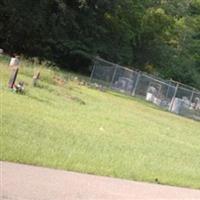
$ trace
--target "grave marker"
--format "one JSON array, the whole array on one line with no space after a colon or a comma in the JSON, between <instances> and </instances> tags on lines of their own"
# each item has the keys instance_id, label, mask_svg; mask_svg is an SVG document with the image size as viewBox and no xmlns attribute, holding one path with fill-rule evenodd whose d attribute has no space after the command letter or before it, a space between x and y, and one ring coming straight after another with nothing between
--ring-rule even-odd
<instances>
[{"instance_id":1,"label":"grave marker","mask_svg":"<svg viewBox=\"0 0 200 200\"><path fill-rule=\"evenodd\" d=\"M33 77L33 83L32 81L33 86L36 86L38 79L39 81L40 75L40 71L37 71Z\"/></svg>"},{"instance_id":2,"label":"grave marker","mask_svg":"<svg viewBox=\"0 0 200 200\"><path fill-rule=\"evenodd\" d=\"M20 69L17 68L13 68L15 69L12 69L10 77L8 84L9 89L10 88L13 88L14 85L18 74L18 70Z\"/></svg>"},{"instance_id":3,"label":"grave marker","mask_svg":"<svg viewBox=\"0 0 200 200\"><path fill-rule=\"evenodd\" d=\"M11 68L19 68L20 63L19 58L19 56L14 55L16 56L12 57L11 58L9 65Z\"/></svg>"},{"instance_id":4,"label":"grave marker","mask_svg":"<svg viewBox=\"0 0 200 200\"><path fill-rule=\"evenodd\" d=\"M3 49L0 48L0 56L2 56L4 52Z\"/></svg>"}]
</instances>

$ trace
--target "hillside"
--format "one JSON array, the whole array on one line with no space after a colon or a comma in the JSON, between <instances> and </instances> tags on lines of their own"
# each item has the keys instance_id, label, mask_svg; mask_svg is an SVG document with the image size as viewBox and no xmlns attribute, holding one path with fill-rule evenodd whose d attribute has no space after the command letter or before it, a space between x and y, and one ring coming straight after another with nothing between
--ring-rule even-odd
<instances>
[{"instance_id":1,"label":"hillside","mask_svg":"<svg viewBox=\"0 0 200 200\"><path fill-rule=\"evenodd\" d=\"M118 177L126 179L152 182L196 188L200 188L200 148L199 144L200 138L200 123L192 120L183 118L160 110L152 105L136 98L127 97L116 93L99 91L84 85L72 74L30 63L24 60L19 73L18 80L23 80L25 83L25 94L17 94L7 88L7 84L9 76L8 62L7 58L0 58L0 67L1 71L0 76L1 133L0 137L1 145L1 151L0 160L3 160L69 170L100 175ZM31 85L34 68L41 70L41 79L37 88ZM53 77L61 77L64 81L55 81Z\"/></svg>"}]
</instances>

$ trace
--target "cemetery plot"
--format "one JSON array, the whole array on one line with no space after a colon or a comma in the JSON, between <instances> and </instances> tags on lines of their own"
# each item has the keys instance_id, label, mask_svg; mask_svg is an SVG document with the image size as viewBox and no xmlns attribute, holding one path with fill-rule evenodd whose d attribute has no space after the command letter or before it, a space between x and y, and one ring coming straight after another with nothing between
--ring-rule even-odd
<instances>
[{"instance_id":1,"label":"cemetery plot","mask_svg":"<svg viewBox=\"0 0 200 200\"><path fill-rule=\"evenodd\" d=\"M164 80L158 77L141 72L135 71L104 60L98 57L94 59L94 64L90 79L93 85L98 85L98 88L105 87L127 94L131 96L138 96L146 100L171 112L188 117L195 119L199 119L199 106L199 102L198 98L200 98L200 91L172 80ZM194 98L197 93L196 100Z\"/></svg>"}]
</instances>

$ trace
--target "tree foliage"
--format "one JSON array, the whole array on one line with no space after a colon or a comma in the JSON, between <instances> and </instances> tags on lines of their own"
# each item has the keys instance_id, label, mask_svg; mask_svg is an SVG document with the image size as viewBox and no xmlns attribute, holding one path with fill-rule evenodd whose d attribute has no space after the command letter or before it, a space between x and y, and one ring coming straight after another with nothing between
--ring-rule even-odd
<instances>
[{"instance_id":1,"label":"tree foliage","mask_svg":"<svg viewBox=\"0 0 200 200\"><path fill-rule=\"evenodd\" d=\"M90 55L98 55L106 59L128 66L136 67L149 72L159 74L165 78L172 78L192 85L198 87L200 86L200 0L95 0L1 0L0 3L0 46L9 52L18 52L30 57L38 57L41 59L47 59L58 64L62 67L87 73L90 62Z\"/></svg>"}]
</instances>

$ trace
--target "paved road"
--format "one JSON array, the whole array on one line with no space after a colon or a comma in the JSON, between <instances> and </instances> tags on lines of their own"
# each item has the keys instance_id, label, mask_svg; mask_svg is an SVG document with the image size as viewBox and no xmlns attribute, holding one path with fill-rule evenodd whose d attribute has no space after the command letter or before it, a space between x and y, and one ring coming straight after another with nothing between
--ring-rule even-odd
<instances>
[{"instance_id":1,"label":"paved road","mask_svg":"<svg viewBox=\"0 0 200 200\"><path fill-rule=\"evenodd\" d=\"M0 178L1 182L0 199L3 200L137 200L163 200L168 199L179 200L200 200L200 190L193 190L174 187L165 186L129 181L111 178L101 177L76 173L57 170L43 168L25 165L21 165L7 162L0 162L1 169Z\"/></svg>"}]
</instances>

